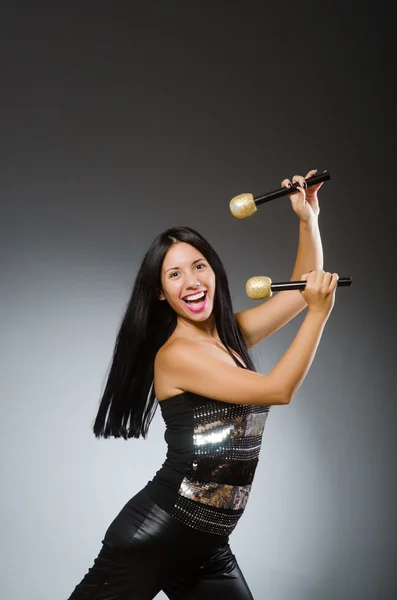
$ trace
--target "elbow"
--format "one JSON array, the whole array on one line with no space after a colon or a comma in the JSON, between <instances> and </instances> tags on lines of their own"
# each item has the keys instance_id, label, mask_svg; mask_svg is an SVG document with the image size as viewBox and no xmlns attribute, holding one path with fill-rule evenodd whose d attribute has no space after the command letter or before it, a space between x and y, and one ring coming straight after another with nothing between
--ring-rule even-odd
<instances>
[{"instance_id":1,"label":"elbow","mask_svg":"<svg viewBox=\"0 0 397 600\"><path fill-rule=\"evenodd\" d=\"M277 397L275 403L279 405L287 405L291 402L292 398L292 394L290 394L285 390L284 390L280 392L280 393Z\"/></svg>"},{"instance_id":2,"label":"elbow","mask_svg":"<svg viewBox=\"0 0 397 600\"><path fill-rule=\"evenodd\" d=\"M279 389L279 396L280 404L285 405L289 405L292 400L297 390L295 386L293 386L287 385L284 381L283 383Z\"/></svg>"},{"instance_id":3,"label":"elbow","mask_svg":"<svg viewBox=\"0 0 397 600\"><path fill-rule=\"evenodd\" d=\"M293 395L289 389L284 385L279 385L281 386L276 386L274 390L274 399L273 403L279 405L287 405L291 402Z\"/></svg>"},{"instance_id":4,"label":"elbow","mask_svg":"<svg viewBox=\"0 0 397 600\"><path fill-rule=\"evenodd\" d=\"M290 404L290 403L294 397L297 390L296 388L291 388L287 386L285 386L283 390L283 401L282 403L286 405Z\"/></svg>"},{"instance_id":5,"label":"elbow","mask_svg":"<svg viewBox=\"0 0 397 600\"><path fill-rule=\"evenodd\" d=\"M268 378L268 383L269 387L267 389L267 401L261 403L272 405L286 405L290 403L294 394L288 385L286 385L285 381L280 381L281 378L272 373L267 376Z\"/></svg>"}]
</instances>

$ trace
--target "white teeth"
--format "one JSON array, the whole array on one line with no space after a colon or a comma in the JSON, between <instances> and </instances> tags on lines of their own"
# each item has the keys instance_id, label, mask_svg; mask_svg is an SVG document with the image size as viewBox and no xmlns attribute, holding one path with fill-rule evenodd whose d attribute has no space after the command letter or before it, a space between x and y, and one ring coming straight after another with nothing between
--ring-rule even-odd
<instances>
[{"instance_id":1,"label":"white teeth","mask_svg":"<svg viewBox=\"0 0 397 600\"><path fill-rule=\"evenodd\" d=\"M191 301L197 300L205 297L205 293L203 292L199 292L199 293L189 296L185 297L184 300Z\"/></svg>"}]
</instances>

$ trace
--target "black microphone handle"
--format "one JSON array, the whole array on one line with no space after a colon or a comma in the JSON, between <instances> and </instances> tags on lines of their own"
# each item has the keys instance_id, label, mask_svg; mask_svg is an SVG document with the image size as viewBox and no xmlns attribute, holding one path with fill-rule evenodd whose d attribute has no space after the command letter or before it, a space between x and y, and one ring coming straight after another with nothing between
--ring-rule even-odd
<instances>
[{"instance_id":1,"label":"black microphone handle","mask_svg":"<svg viewBox=\"0 0 397 600\"><path fill-rule=\"evenodd\" d=\"M302 280L300 281L292 281L272 283L271 286L271 290L276 292L286 290L298 290L305 289L307 281ZM338 281L337 287L346 287L352 285L352 277L346 277L344 278L340 278Z\"/></svg>"},{"instance_id":2,"label":"black microphone handle","mask_svg":"<svg viewBox=\"0 0 397 600\"><path fill-rule=\"evenodd\" d=\"M254 197L255 204L258 205L268 202L277 198L285 196L291 194L292 191L297 188L300 184L297 182L291 185L293 186L288 188L282 187L274 191L268 193L264 195ZM308 188L317 184L331 179L330 171L324 170L323 172L315 175L305 180Z\"/></svg>"}]
</instances>

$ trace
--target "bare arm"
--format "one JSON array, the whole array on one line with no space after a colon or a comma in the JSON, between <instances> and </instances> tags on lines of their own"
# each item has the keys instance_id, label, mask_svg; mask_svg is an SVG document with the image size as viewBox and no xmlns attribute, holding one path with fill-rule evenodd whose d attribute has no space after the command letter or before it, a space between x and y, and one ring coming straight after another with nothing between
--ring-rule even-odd
<instances>
[{"instance_id":1,"label":"bare arm","mask_svg":"<svg viewBox=\"0 0 397 600\"><path fill-rule=\"evenodd\" d=\"M240 312L235 315L237 321L245 337L248 347L252 347L285 325L306 307L306 303L299 291L284 291L277 294L265 302L252 308ZM290 280L299 280L303 274L323 268L323 252L318 220L319 206L318 208L317 192L319 185L314 192L307 190L306 193L302 187L301 192L290 195L295 212L300 216L298 249L294 266ZM304 177L296 176L294 180L304 182ZM285 179L282 184L285 188L288 184L289 180ZM316 171L310 171L306 177L310 176Z\"/></svg>"},{"instance_id":2,"label":"bare arm","mask_svg":"<svg viewBox=\"0 0 397 600\"><path fill-rule=\"evenodd\" d=\"M296 393L307 374L312 363L321 338L326 321L321 313L309 310L304 322L300 328L294 340L284 355L271 372L274 377L278 380L283 381L286 396L289 402Z\"/></svg>"},{"instance_id":3,"label":"bare arm","mask_svg":"<svg viewBox=\"0 0 397 600\"><path fill-rule=\"evenodd\" d=\"M168 383L181 392L186 391L225 402L261 405L273 405L288 404L299 388L311 365L325 325L333 304L333 296L338 278L318 271L317 292L310 287L315 283L316 273L310 274L305 294L312 293L315 300L321 292L323 299L317 305L313 302L294 340L283 357L267 376L237 367L223 361L205 347L187 339L177 339L163 350L158 352L155 363L155 372L161 372L162 377L168 379ZM322 291L318 291L321 277L327 278ZM325 295L329 304L326 311Z\"/></svg>"},{"instance_id":4,"label":"bare arm","mask_svg":"<svg viewBox=\"0 0 397 600\"><path fill-rule=\"evenodd\" d=\"M307 305L300 292L296 291L281 291L265 302L252 308L236 313L235 317L247 342L247 346L251 347L258 343L281 328L304 309ZM323 263L323 257L321 239L317 219L315 219L311 223L300 223L299 243L296 261L290 280L300 280L302 275L312 270L322 269Z\"/></svg>"}]
</instances>

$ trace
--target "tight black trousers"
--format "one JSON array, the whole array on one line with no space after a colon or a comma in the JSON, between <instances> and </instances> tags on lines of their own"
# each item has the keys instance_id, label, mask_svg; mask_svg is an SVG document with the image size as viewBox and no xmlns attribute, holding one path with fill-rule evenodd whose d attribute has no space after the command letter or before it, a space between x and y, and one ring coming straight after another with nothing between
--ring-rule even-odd
<instances>
[{"instance_id":1,"label":"tight black trousers","mask_svg":"<svg viewBox=\"0 0 397 600\"><path fill-rule=\"evenodd\" d=\"M199 532L181 523L173 518L150 499L144 488L127 503L109 527L102 543L102 548L92 567L74 590L69 600L151 600L162 590L170 600L218 600L223 597L232 600L254 600L228 543L228 538Z\"/></svg>"}]
</instances>

